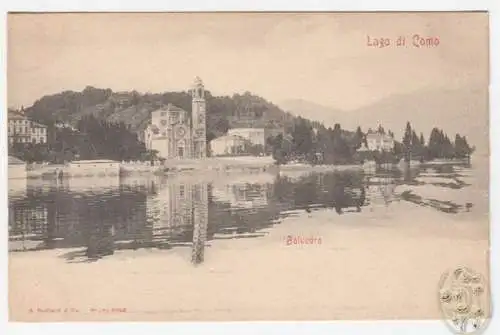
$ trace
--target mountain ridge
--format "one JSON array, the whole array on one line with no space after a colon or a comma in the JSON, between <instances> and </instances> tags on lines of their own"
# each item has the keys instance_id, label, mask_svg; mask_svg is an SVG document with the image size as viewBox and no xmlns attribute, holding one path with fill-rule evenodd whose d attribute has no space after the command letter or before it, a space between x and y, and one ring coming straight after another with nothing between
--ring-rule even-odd
<instances>
[{"instance_id":1,"label":"mountain ridge","mask_svg":"<svg viewBox=\"0 0 500 335\"><path fill-rule=\"evenodd\" d=\"M427 141L433 127L437 127L442 129L451 136L459 133L466 136L477 148L482 153L489 153L489 137L488 91L480 88L460 88L458 89L424 90L403 94L393 95L382 99L372 104L351 110L343 110L318 104L302 99L293 99L282 101L279 105L285 110L295 115L299 114L307 118L314 117L324 122L326 126L331 126L335 123L340 123L343 128L351 129L359 125L364 132L369 128L375 129L380 124L394 132L397 139L402 138L407 120L418 133L423 132Z\"/></svg>"}]
</instances>

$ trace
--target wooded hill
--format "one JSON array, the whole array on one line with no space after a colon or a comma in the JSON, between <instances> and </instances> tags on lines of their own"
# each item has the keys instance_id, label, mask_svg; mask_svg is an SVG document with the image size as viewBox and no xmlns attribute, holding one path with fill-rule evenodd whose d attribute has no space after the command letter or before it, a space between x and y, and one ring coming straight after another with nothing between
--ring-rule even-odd
<instances>
[{"instance_id":1,"label":"wooded hill","mask_svg":"<svg viewBox=\"0 0 500 335\"><path fill-rule=\"evenodd\" d=\"M61 122L77 126L79 120L86 116L92 115L99 119L118 124L122 123L132 132L139 132L146 128L152 111L165 104L171 103L185 110L190 113L192 107L189 92L168 92L156 94L147 93L141 94L135 91L129 92L114 92L110 89L101 89L87 86L82 92L67 91L52 95L45 96L38 100L30 107L26 109L26 113L32 118L46 124ZM279 107L263 99L248 92L231 96L213 96L208 90L206 94L207 108L207 132L208 140L225 134L229 127L247 126L250 122L254 127L291 127L295 118L291 114L283 112Z\"/></svg>"},{"instance_id":2,"label":"wooded hill","mask_svg":"<svg viewBox=\"0 0 500 335\"><path fill-rule=\"evenodd\" d=\"M32 119L49 126L49 146L52 151L71 151L81 158L140 159L144 158L145 150L144 145L137 140L139 134L147 127L151 112L165 104L171 103L191 113L191 97L189 92L169 92L153 94L151 93L141 94L135 91L127 92L114 92L110 89L101 89L88 86L82 92L68 91L42 97L31 106L25 109L25 113ZM313 127L325 129L320 123L296 117L263 98L247 92L230 96L213 96L208 90L206 94L207 108L207 141L225 134L229 128L246 127L273 128L283 129L285 133L292 134L297 124L310 130ZM342 134L351 139L354 133L342 130ZM63 125L67 127L64 131L55 125ZM104 132L115 135L111 137L100 132ZM68 127L73 127L76 131L68 131Z\"/></svg>"}]
</instances>

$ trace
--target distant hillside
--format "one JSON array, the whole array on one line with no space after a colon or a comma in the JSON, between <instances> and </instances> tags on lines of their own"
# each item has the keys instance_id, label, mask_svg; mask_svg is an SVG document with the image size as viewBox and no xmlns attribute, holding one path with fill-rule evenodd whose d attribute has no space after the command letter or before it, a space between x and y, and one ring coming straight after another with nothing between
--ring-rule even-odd
<instances>
[{"instance_id":1,"label":"distant hillside","mask_svg":"<svg viewBox=\"0 0 500 335\"><path fill-rule=\"evenodd\" d=\"M171 103L191 113L191 98L188 92L168 92L160 94L140 94L134 91L130 92L114 92L109 89L101 89L87 86L82 92L67 91L52 95L45 96L38 100L30 107L26 108L26 113L34 119L47 124L62 122L75 126L82 117L93 115L99 119L115 123L124 123L131 132L138 132L145 129L149 121L151 112L164 104ZM212 96L210 92L206 92L207 108L207 134L209 139L226 133L228 128L253 126L258 127L284 128L292 125L295 118L278 107L262 98L248 92L231 96Z\"/></svg>"},{"instance_id":2,"label":"distant hillside","mask_svg":"<svg viewBox=\"0 0 500 335\"><path fill-rule=\"evenodd\" d=\"M340 109L336 109L331 107L324 106L319 104L302 99L289 99L279 103L279 106L284 110L296 116L301 116L309 119L316 120L323 123L327 126L332 126L337 122L343 124L339 121L344 118L342 114L345 114L346 112ZM354 127L348 127L354 129L358 126Z\"/></svg>"},{"instance_id":3,"label":"distant hillside","mask_svg":"<svg viewBox=\"0 0 500 335\"><path fill-rule=\"evenodd\" d=\"M290 100L280 103L281 107L288 111L309 118L314 118L324 122L327 127L339 122L345 129L354 129L359 125L365 131L370 127L375 129L380 122L385 128L393 131L397 139L401 140L406 122L410 121L416 132L423 132L427 141L433 127L441 128L453 138L456 133L464 135L469 139L469 143L476 146L478 154L488 154L489 111L488 106L488 93L486 89L468 88L461 89L430 91L425 90L406 94L394 95L367 106L354 110L341 110L319 105L303 100Z\"/></svg>"}]
</instances>

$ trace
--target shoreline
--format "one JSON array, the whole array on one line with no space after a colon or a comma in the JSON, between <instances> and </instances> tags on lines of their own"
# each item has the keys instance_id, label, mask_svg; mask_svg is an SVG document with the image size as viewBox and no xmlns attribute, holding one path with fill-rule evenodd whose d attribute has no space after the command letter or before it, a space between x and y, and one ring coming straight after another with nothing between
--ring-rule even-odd
<instances>
[{"instance_id":1,"label":"shoreline","mask_svg":"<svg viewBox=\"0 0 500 335\"><path fill-rule=\"evenodd\" d=\"M131 163L120 163L119 171L118 175L115 174L103 175L112 177L145 176L170 176L194 172L223 172L236 173L277 171L286 173L289 172L321 172L355 170L363 170L376 168L378 166L368 166L361 164L352 164L342 165L328 164L322 165L300 164L289 164L277 165L273 160L268 157L253 157L249 160L248 157L214 157L213 159L201 160L183 160L171 161L164 165L158 166L153 166ZM84 175L71 175L65 174L65 166L58 164L50 164L34 170L27 169L25 176L8 178L8 180L50 180L80 178L102 176L102 173L88 173ZM401 168L405 166L448 165L465 164L469 162L466 159L437 160L422 162L409 162L409 164L402 162L394 164L383 164L380 166L387 166L395 168ZM58 172L62 172L62 177L57 176Z\"/></svg>"}]
</instances>

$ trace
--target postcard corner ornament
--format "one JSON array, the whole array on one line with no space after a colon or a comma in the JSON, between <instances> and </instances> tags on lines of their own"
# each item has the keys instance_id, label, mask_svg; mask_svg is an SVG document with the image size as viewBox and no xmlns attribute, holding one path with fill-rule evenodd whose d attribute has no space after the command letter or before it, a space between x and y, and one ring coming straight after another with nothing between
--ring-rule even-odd
<instances>
[{"instance_id":1,"label":"postcard corner ornament","mask_svg":"<svg viewBox=\"0 0 500 335\"><path fill-rule=\"evenodd\" d=\"M488 285L484 277L479 273L465 266L460 266L452 270L445 272L441 277L439 284L439 303L443 318L453 333L460 334L476 334L482 331L486 328L491 309Z\"/></svg>"}]
</instances>

